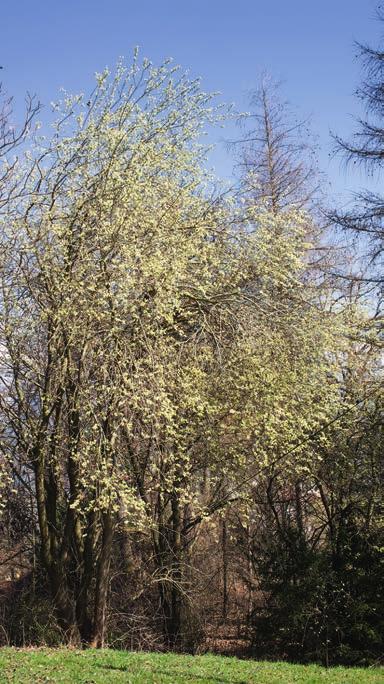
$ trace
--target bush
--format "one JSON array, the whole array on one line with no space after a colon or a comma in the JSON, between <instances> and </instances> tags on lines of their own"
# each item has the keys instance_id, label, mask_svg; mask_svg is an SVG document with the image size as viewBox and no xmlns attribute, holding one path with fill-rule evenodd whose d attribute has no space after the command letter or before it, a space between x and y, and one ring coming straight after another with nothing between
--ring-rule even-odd
<instances>
[{"instance_id":1,"label":"bush","mask_svg":"<svg viewBox=\"0 0 384 684\"><path fill-rule=\"evenodd\" d=\"M3 642L19 647L32 645L47 646L53 647L58 646L64 642L64 635L58 625L50 597L43 592L38 585L32 585L32 574L13 584L12 590L3 603Z\"/></svg>"},{"instance_id":2,"label":"bush","mask_svg":"<svg viewBox=\"0 0 384 684\"><path fill-rule=\"evenodd\" d=\"M264 608L254 611L252 621L254 649L261 656L269 655L308 662L315 661L328 664L368 665L380 658L384 650L384 568L383 557L377 537L366 538L350 522L340 535L337 552L329 547L312 550L291 531L291 544L275 542L267 549L259 564L261 586L267 597Z\"/></svg>"}]
</instances>

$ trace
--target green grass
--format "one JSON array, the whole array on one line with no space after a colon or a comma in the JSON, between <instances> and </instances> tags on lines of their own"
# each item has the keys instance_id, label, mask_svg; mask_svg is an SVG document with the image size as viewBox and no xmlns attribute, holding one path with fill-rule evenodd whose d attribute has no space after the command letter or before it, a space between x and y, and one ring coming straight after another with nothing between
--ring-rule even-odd
<instances>
[{"instance_id":1,"label":"green grass","mask_svg":"<svg viewBox=\"0 0 384 684\"><path fill-rule=\"evenodd\" d=\"M7 684L178 684L278 684L303 683L307 684L334 683L356 684L371 683L384 683L384 668L376 669L323 668L315 665L306 666L278 663L248 661L212 655L194 656L172 654L136 653L108 650L98 651L94 650L80 651L60 649L56 650L46 649L27 650L6 648L0 650L0 684Z\"/></svg>"}]
</instances>

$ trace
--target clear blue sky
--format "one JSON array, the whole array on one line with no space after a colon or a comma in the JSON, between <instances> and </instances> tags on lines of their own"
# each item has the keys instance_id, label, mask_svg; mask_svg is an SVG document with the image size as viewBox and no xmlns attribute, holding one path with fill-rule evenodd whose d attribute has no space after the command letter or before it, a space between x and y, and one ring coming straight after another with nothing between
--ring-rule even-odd
<instances>
[{"instance_id":1,"label":"clear blue sky","mask_svg":"<svg viewBox=\"0 0 384 684\"><path fill-rule=\"evenodd\" d=\"M365 181L345 174L338 161L329 163L328 157L331 147L329 128L347 137L353 127L352 116L360 113L353 92L359 80L360 68L354 57L354 39L376 43L381 29L374 18L377 0L194 0L50 0L4 0L1 10L0 64L4 65L1 74L4 86L19 104L25 91L35 92L46 105L56 98L60 87L75 92L87 90L92 85L92 74L107 65L112 67L119 56L130 57L134 45L140 45L141 53L155 62L169 56L196 76L201 76L204 89L221 91L223 100L234 102L241 109L247 109L245 92L255 86L260 72L267 69L275 78L284 80L284 94L303 117L311 115L313 132L318 135L321 148L320 165L328 174L335 194ZM230 177L232 162L221 147L213 158L217 175ZM233 135L232 130L217 136Z\"/></svg>"}]
</instances>

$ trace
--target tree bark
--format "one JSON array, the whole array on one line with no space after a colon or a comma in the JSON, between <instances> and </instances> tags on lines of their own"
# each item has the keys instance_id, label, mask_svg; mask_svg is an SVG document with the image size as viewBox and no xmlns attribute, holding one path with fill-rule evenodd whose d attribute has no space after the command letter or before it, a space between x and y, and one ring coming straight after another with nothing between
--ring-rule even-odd
<instances>
[{"instance_id":1,"label":"tree bark","mask_svg":"<svg viewBox=\"0 0 384 684\"><path fill-rule=\"evenodd\" d=\"M111 512L103 514L103 529L101 550L98 562L95 595L94 615L92 633L90 644L91 647L98 648L104 647L105 641L106 613L108 595L110 562L113 538L113 522Z\"/></svg>"}]
</instances>

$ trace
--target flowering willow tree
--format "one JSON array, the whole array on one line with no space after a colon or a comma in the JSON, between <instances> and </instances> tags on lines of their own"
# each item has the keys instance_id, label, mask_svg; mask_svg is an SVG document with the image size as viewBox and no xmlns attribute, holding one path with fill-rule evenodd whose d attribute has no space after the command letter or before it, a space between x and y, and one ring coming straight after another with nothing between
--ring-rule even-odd
<instances>
[{"instance_id":1,"label":"flowering willow tree","mask_svg":"<svg viewBox=\"0 0 384 684\"><path fill-rule=\"evenodd\" d=\"M130 70L120 64L114 74L99 74L92 97L67 97L58 105L55 132L50 141L40 140L25 161L24 193L9 204L2 221L0 336L2 393L1 400L2 455L15 479L31 489L39 527L42 559L60 622L69 639L99 646L103 644L111 557L115 533L140 531L151 540L167 637L174 645L181 628L183 556L192 530L235 497L241 499L255 467L263 467L315 427L332 408L331 356L338 330L338 317L326 313L314 296L302 297L299 275L304 265L306 217L293 211L279 218L261 207L248 216L210 193L203 163L205 151L198 142L203 128L219 116L211 97L167 62L158 68L135 60Z\"/></svg>"},{"instance_id":2,"label":"flowering willow tree","mask_svg":"<svg viewBox=\"0 0 384 684\"><path fill-rule=\"evenodd\" d=\"M211 98L167 63L158 68L135 61L131 70L119 65L115 75L101 74L91 99L67 97L59 106L55 137L31 158L26 174L27 197L17 205L17 219L2 221L2 292L1 317L4 451L20 479L29 472L35 492L43 559L62 626L70 637L99 645L103 642L106 598L111 548L116 521L133 529L146 524L145 492L140 492L139 460L150 435L157 437L156 465L174 438L174 410L169 387L175 380L178 351L198 338L205 325L205 316L192 294L205 281L213 292L212 271L222 242L217 228L219 211L202 197L201 150L196 141L202 126L213 117ZM132 447L140 437L140 457Z\"/></svg>"}]
</instances>

